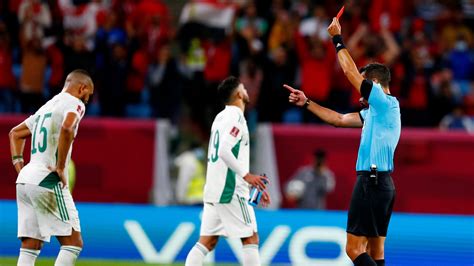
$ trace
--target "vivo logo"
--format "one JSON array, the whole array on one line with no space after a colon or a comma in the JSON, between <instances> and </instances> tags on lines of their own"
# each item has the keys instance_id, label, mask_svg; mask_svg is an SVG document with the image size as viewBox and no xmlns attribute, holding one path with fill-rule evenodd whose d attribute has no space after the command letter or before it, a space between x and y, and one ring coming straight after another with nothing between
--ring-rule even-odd
<instances>
[{"instance_id":1,"label":"vivo logo","mask_svg":"<svg viewBox=\"0 0 474 266\"><path fill-rule=\"evenodd\" d=\"M291 237L288 249L289 257L293 265L347 266L352 265L350 260L345 253L346 232L342 229L338 227L309 226L298 229ZM154 246L138 221L132 220L125 220L124 226L128 234L137 248L144 261L148 263L170 263L174 262L178 254L189 239L196 228L193 223L185 222L179 224L163 246L159 252ZM291 228L286 225L280 225L275 227L265 240L260 242L260 257L262 265L270 265L274 257L291 234ZM315 242L329 242L336 243L340 248L339 256L333 259L310 258L306 253L306 246L310 243ZM235 255L239 262L241 262L242 254L241 243L239 239L232 239L222 238L227 241L232 251ZM214 262L214 254L212 251L205 259L210 263Z\"/></svg>"}]
</instances>

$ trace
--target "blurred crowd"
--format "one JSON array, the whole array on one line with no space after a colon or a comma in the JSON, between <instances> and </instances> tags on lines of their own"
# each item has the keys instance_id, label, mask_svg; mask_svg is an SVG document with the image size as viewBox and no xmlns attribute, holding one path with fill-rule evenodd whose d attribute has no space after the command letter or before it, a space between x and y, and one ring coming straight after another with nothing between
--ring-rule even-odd
<instances>
[{"instance_id":1,"label":"blurred crowd","mask_svg":"<svg viewBox=\"0 0 474 266\"><path fill-rule=\"evenodd\" d=\"M359 110L359 96L347 81L339 65L326 28L340 7L345 3L345 12L341 19L342 31L346 45L358 66L375 61L389 65L392 74L391 91L401 101L403 125L408 126L437 127L444 129L458 128L473 132L474 100L474 0L361 0L345 1L339 0L206 0L184 1L143 0L19 0L17 1L0 1L0 112L32 112L61 90L65 74L76 68L84 68L92 74L96 87L94 98L88 109L90 115L125 117L150 117L167 118L174 124L184 124L207 133L215 113L220 109L215 97L218 83L230 74L240 77L248 90L251 102L247 109L247 118L251 131L259 121L294 123L320 122L302 110L288 104L287 93L282 87L285 82L302 90L313 100L342 112Z\"/></svg>"}]
</instances>

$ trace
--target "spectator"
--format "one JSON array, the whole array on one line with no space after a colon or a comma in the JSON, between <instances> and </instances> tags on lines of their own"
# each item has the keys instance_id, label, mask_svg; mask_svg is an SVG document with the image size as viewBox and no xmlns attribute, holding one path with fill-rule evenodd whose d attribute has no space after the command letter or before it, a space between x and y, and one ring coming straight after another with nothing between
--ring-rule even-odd
<instances>
[{"instance_id":1,"label":"spectator","mask_svg":"<svg viewBox=\"0 0 474 266\"><path fill-rule=\"evenodd\" d=\"M152 109L152 113L154 117L170 119L173 124L177 124L180 113L181 106L182 84L183 75L182 75L180 64L172 55L170 45L163 45L156 53L155 57L152 59L152 63L149 67L147 81L151 96L150 98L150 102Z\"/></svg>"},{"instance_id":2,"label":"spectator","mask_svg":"<svg viewBox=\"0 0 474 266\"><path fill-rule=\"evenodd\" d=\"M448 69L444 69L432 75L431 79L431 83L433 98L430 102L431 116L434 122L432 123L435 125L439 125L439 123L444 116L452 112L454 108L458 103L455 96L457 90L452 80L452 72Z\"/></svg>"},{"instance_id":3,"label":"spectator","mask_svg":"<svg viewBox=\"0 0 474 266\"><path fill-rule=\"evenodd\" d=\"M83 44L85 49L89 52L94 51L95 36L98 27L97 20L98 14L104 11L106 7L101 4L101 1L92 1L75 6L73 0L59 0L58 4L63 14L63 22L64 30L69 32L72 36L73 39L79 39Z\"/></svg>"},{"instance_id":4,"label":"spectator","mask_svg":"<svg viewBox=\"0 0 474 266\"><path fill-rule=\"evenodd\" d=\"M276 18L274 23L271 28L268 41L268 50L270 51L281 46L288 47L292 47L295 30L294 22L291 19L288 11L282 9L277 11Z\"/></svg>"},{"instance_id":5,"label":"spectator","mask_svg":"<svg viewBox=\"0 0 474 266\"><path fill-rule=\"evenodd\" d=\"M388 29L388 24L381 24L380 35L370 30L369 26L365 23L361 23L356 30L356 31L349 39L347 43L348 50L350 50L354 60L357 65L367 65L368 63L377 62L390 66L393 64L400 53L400 48L393 35ZM351 101L353 106L359 106L359 95L352 90L352 94Z\"/></svg>"},{"instance_id":6,"label":"spectator","mask_svg":"<svg viewBox=\"0 0 474 266\"><path fill-rule=\"evenodd\" d=\"M311 0L293 0L295 1L291 1L291 10L296 13L297 16L301 18L307 17L310 11L310 4Z\"/></svg>"},{"instance_id":7,"label":"spectator","mask_svg":"<svg viewBox=\"0 0 474 266\"><path fill-rule=\"evenodd\" d=\"M135 38L141 41L145 41L144 45L150 50L147 51L151 54L158 50L160 45L166 43L168 39L170 31L169 26L169 12L167 6L159 0L128 0L124 1L115 1L114 5L124 13L126 18L125 27L128 38L133 39Z\"/></svg>"},{"instance_id":8,"label":"spectator","mask_svg":"<svg viewBox=\"0 0 474 266\"><path fill-rule=\"evenodd\" d=\"M324 6L320 5L316 5L313 9L313 16L309 18L304 19L301 23L299 27L299 34L302 36L314 36L318 39L325 41L329 41L329 36L327 33L327 28L329 24L328 20Z\"/></svg>"},{"instance_id":9,"label":"spectator","mask_svg":"<svg viewBox=\"0 0 474 266\"><path fill-rule=\"evenodd\" d=\"M465 107L466 114L472 117L474 117L474 82L471 82L470 85L470 90L468 94L464 97L463 102L463 103Z\"/></svg>"},{"instance_id":10,"label":"spectator","mask_svg":"<svg viewBox=\"0 0 474 266\"><path fill-rule=\"evenodd\" d=\"M22 70L20 78L20 89L21 111L24 113L31 113L39 109L44 102L43 91L45 73L47 60L45 52L41 46L41 40L37 38L30 39L21 39L22 47Z\"/></svg>"},{"instance_id":11,"label":"spectator","mask_svg":"<svg viewBox=\"0 0 474 266\"><path fill-rule=\"evenodd\" d=\"M442 130L462 130L470 133L474 132L474 123L473 119L466 115L465 114L463 109L461 106L457 106L453 111L452 113L445 116L441 121L439 127Z\"/></svg>"},{"instance_id":12,"label":"spectator","mask_svg":"<svg viewBox=\"0 0 474 266\"><path fill-rule=\"evenodd\" d=\"M331 80L334 68L332 67L327 67L335 64L335 53L331 52L332 47L331 43L322 41L318 36L314 35L306 37L298 35L295 37L296 41L296 45L300 66L300 70L301 88L309 98L319 102L325 103L328 98L331 86Z\"/></svg>"},{"instance_id":13,"label":"spectator","mask_svg":"<svg viewBox=\"0 0 474 266\"><path fill-rule=\"evenodd\" d=\"M400 48L389 29L383 24L379 35L370 31L367 24L360 24L355 32L348 41L347 46L353 53L354 60L356 61L357 65L364 65L370 62L380 62L387 65L391 65L400 53Z\"/></svg>"},{"instance_id":14,"label":"spectator","mask_svg":"<svg viewBox=\"0 0 474 266\"><path fill-rule=\"evenodd\" d=\"M193 205L202 205L204 185L206 177L205 172L205 151L200 147L194 145L191 150L183 152L175 159L174 163L178 171L176 187L176 199L178 204Z\"/></svg>"},{"instance_id":15,"label":"spectator","mask_svg":"<svg viewBox=\"0 0 474 266\"><path fill-rule=\"evenodd\" d=\"M408 40L402 56L402 60L405 70L405 76L402 82L400 91L402 110L402 120L404 124L412 126L417 124L419 125L428 126L432 123L427 109L431 90L430 87L430 83L428 78L432 73L434 66L434 59L431 50L429 41L423 32L417 32L412 40Z\"/></svg>"},{"instance_id":16,"label":"spectator","mask_svg":"<svg viewBox=\"0 0 474 266\"><path fill-rule=\"evenodd\" d=\"M23 0L19 6L18 17L19 22L21 26L22 37L26 41L34 39L40 39L44 36L44 32L46 28L50 27L52 23L50 10L47 4L43 3L39 0Z\"/></svg>"},{"instance_id":17,"label":"spectator","mask_svg":"<svg viewBox=\"0 0 474 266\"><path fill-rule=\"evenodd\" d=\"M116 116L120 117L124 116L126 100L125 95L126 91L127 77L129 66L125 35L123 32L116 32L117 36L111 37L109 45L110 50L106 58L106 66L104 74L104 78L102 81L103 86L100 92L100 102L101 114L107 116Z\"/></svg>"},{"instance_id":18,"label":"spectator","mask_svg":"<svg viewBox=\"0 0 474 266\"><path fill-rule=\"evenodd\" d=\"M309 209L320 209L318 210L326 209L326 195L334 191L335 185L335 180L333 172L326 166L326 152L322 150L316 150L313 155L314 155L313 164L302 167L296 172L287 185L286 190L286 196L290 202L296 202L298 208Z\"/></svg>"},{"instance_id":19,"label":"spectator","mask_svg":"<svg viewBox=\"0 0 474 266\"><path fill-rule=\"evenodd\" d=\"M239 79L246 89L249 96L250 102L246 107L247 117L247 121L250 132L252 132L256 129L258 118L258 113L256 108L258 100L259 100L260 92L263 80L263 70L257 65L255 61L251 59L248 59L241 62L240 69L240 75Z\"/></svg>"},{"instance_id":20,"label":"spectator","mask_svg":"<svg viewBox=\"0 0 474 266\"><path fill-rule=\"evenodd\" d=\"M461 40L466 42L468 46L473 43L473 35L472 28L470 29L463 21L463 17L462 13L458 11L459 12L454 12L452 19L448 21L447 25L442 28L440 38L440 45L443 53L448 52L456 48L457 42Z\"/></svg>"},{"instance_id":21,"label":"spectator","mask_svg":"<svg viewBox=\"0 0 474 266\"><path fill-rule=\"evenodd\" d=\"M147 29L147 35L146 42L148 51L147 52L151 54L156 53L160 48L164 44L169 41L169 29L165 25L164 18L157 14L154 14L152 17Z\"/></svg>"},{"instance_id":22,"label":"spectator","mask_svg":"<svg viewBox=\"0 0 474 266\"><path fill-rule=\"evenodd\" d=\"M14 111L15 96L14 94L16 87L16 81L12 71L13 69L13 64L12 53L10 45L10 40L8 31L4 22L0 20L0 73L2 73L0 76L0 112L10 112Z\"/></svg>"},{"instance_id":23,"label":"spectator","mask_svg":"<svg viewBox=\"0 0 474 266\"><path fill-rule=\"evenodd\" d=\"M268 25L267 21L257 15L257 8L254 0L250 0L245 8L245 12L243 16L237 19L235 27L239 37L238 42L239 47L239 51L238 58L242 59L251 56L258 56L263 52L264 46L263 38L266 33L268 29Z\"/></svg>"},{"instance_id":24,"label":"spectator","mask_svg":"<svg viewBox=\"0 0 474 266\"><path fill-rule=\"evenodd\" d=\"M283 90L281 90L281 85L294 82L296 74L296 70L297 66L294 54L289 50L283 47L279 47L272 51L269 59L264 66L264 78L257 108L260 119L260 121L277 122L281 122L283 119L283 115L289 108L287 93Z\"/></svg>"},{"instance_id":25,"label":"spectator","mask_svg":"<svg viewBox=\"0 0 474 266\"><path fill-rule=\"evenodd\" d=\"M137 104L141 102L142 94L144 89L146 77L148 69L148 52L146 48L142 45L139 49L135 51L131 57L130 67L128 72L127 79L127 89L126 93L127 103Z\"/></svg>"},{"instance_id":26,"label":"spectator","mask_svg":"<svg viewBox=\"0 0 474 266\"><path fill-rule=\"evenodd\" d=\"M64 57L62 52L58 46L56 42L56 37L50 37L47 44L45 49L47 58L51 71L51 73L48 81L49 93L50 99L57 94L62 91L63 85L62 87L64 72Z\"/></svg>"},{"instance_id":27,"label":"spectator","mask_svg":"<svg viewBox=\"0 0 474 266\"><path fill-rule=\"evenodd\" d=\"M447 54L446 63L453 72L453 78L455 82L460 86L461 92L459 102L462 101L462 97L469 93L470 88L469 83L470 80L474 80L473 76L474 74L474 53L469 50L469 44L467 39L463 35L459 35L457 40L454 46L454 49Z\"/></svg>"},{"instance_id":28,"label":"spectator","mask_svg":"<svg viewBox=\"0 0 474 266\"><path fill-rule=\"evenodd\" d=\"M177 38L170 23L171 9L161 0L24 0L6 2L0 5L1 18L4 24L0 23L0 68L4 69L0 82L0 111L14 110L15 101L42 101L43 96L53 95L60 91L63 74L78 68L86 69L93 74L103 114L121 116L124 108L142 111L142 116L149 113L145 101L153 106L153 116L170 118L175 123L181 119L180 114L190 114L189 118L206 136L215 105L213 97L217 82L230 73L240 76L249 88L255 84L254 98L249 109L249 124L262 121L283 122L303 122L305 113L288 105L284 91L278 89L282 83L294 83L313 98L330 103L331 107L343 112L359 107L359 97L353 93L338 64L334 62L334 53L326 47L328 16L326 12L335 13L341 5L335 2L303 0L289 0L188 1L181 13L179 34ZM437 126L442 118L458 105L464 104L466 113L474 113L472 85L474 74L473 37L473 5L471 0L453 1L425 0L392 2L363 0L346 3L342 23L347 32L354 32L346 44L359 65L375 61L390 64L392 76L391 92L401 98L403 120L406 125L421 126ZM178 61L171 54L165 68L158 61L160 52L166 55L177 40L182 52ZM38 97L27 97L31 90L32 66L26 63L35 61L35 92ZM46 80L48 92L43 90L45 63L52 69ZM182 108L179 101L164 101L160 98L184 96ZM13 73L20 76L18 88L25 93L14 94L16 83ZM151 99L146 99L145 84L152 86ZM112 100L100 94L110 91L116 99ZM173 87L172 95L164 94L168 87ZM442 77L449 71L453 77L448 80ZM92 112L99 113L98 105L93 105ZM3 34L6 23L8 34ZM259 70L253 75L254 65ZM178 79L176 86L169 85ZM160 78L160 71L167 72ZM120 78L111 78L112 73ZM154 82L150 82L152 76L156 78Z\"/></svg>"},{"instance_id":29,"label":"spectator","mask_svg":"<svg viewBox=\"0 0 474 266\"><path fill-rule=\"evenodd\" d=\"M87 70L94 74L95 64L95 58L94 54L88 47L88 40L82 35L76 34L70 30L66 30L64 34L64 45L62 50L64 57L64 73L69 73L75 69L79 68Z\"/></svg>"}]
</instances>

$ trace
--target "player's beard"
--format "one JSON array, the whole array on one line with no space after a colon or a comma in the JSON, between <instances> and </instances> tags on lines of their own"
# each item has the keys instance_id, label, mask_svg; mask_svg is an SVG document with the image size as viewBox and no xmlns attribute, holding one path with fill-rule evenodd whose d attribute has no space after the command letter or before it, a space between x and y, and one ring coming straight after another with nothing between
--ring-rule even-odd
<instances>
[{"instance_id":1,"label":"player's beard","mask_svg":"<svg viewBox=\"0 0 474 266\"><path fill-rule=\"evenodd\" d=\"M250 100L248 95L245 95L243 99L244 104L247 105L250 103Z\"/></svg>"},{"instance_id":2,"label":"player's beard","mask_svg":"<svg viewBox=\"0 0 474 266\"><path fill-rule=\"evenodd\" d=\"M88 98L87 100L85 96L83 96L80 100L85 104L83 105L87 105L89 101Z\"/></svg>"}]
</instances>

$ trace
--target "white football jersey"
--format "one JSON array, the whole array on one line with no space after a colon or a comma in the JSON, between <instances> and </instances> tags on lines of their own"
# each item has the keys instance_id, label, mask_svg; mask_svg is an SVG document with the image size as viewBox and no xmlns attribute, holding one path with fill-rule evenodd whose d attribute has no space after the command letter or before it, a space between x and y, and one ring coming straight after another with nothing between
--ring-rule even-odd
<instances>
[{"instance_id":1,"label":"white football jersey","mask_svg":"<svg viewBox=\"0 0 474 266\"><path fill-rule=\"evenodd\" d=\"M208 151L208 159L206 179L206 183L204 189L204 202L215 203L230 203L234 193L248 200L249 194L249 184L243 180L243 176L249 172L249 158L250 148L248 127L243 113L241 109L235 106L228 106L216 116L212 125Z\"/></svg>"},{"instance_id":2,"label":"white football jersey","mask_svg":"<svg viewBox=\"0 0 474 266\"><path fill-rule=\"evenodd\" d=\"M57 160L57 151L59 138L61 127L67 113L75 113L78 117L79 123L85 112L85 106L81 100L66 92L61 92L46 103L39 110L24 121L31 133L31 153L30 162L20 171L16 183L23 183L39 185L45 180L47 176L51 174L49 167L55 167ZM66 167L69 163L72 151L72 143L66 159ZM74 137L77 134L78 124L75 130ZM65 171L66 177L69 171Z\"/></svg>"}]
</instances>

